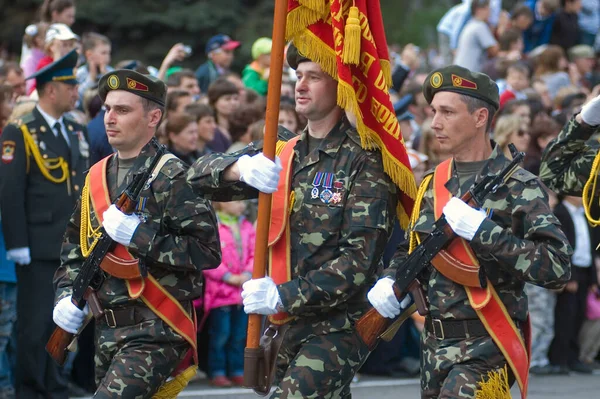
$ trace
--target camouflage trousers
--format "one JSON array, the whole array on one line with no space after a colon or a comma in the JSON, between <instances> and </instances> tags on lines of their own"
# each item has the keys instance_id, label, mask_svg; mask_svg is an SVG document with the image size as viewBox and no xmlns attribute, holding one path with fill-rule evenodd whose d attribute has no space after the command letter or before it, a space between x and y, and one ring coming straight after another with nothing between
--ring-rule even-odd
<instances>
[{"instance_id":1,"label":"camouflage trousers","mask_svg":"<svg viewBox=\"0 0 600 399\"><path fill-rule=\"evenodd\" d=\"M490 371L502 369L506 365L506 361L502 354L493 341L491 337L479 337L467 339L449 339L439 340L424 330L421 336L421 397L446 399L453 398L475 398L476 391L480 382L485 379Z\"/></svg>"},{"instance_id":2,"label":"camouflage trousers","mask_svg":"<svg viewBox=\"0 0 600 399\"><path fill-rule=\"evenodd\" d=\"M350 385L355 374L366 359L369 353L368 349L354 330L346 330L320 335L316 335L307 330L307 325L290 326L278 355L276 379L278 384L274 393L270 398L319 398L323 399L332 398L351 398Z\"/></svg>"},{"instance_id":3,"label":"camouflage trousers","mask_svg":"<svg viewBox=\"0 0 600 399\"><path fill-rule=\"evenodd\" d=\"M189 349L189 344L160 319L148 320L136 325L119 328L110 328L104 323L98 323L96 329L96 340L95 371L98 388L93 398L151 398L179 364Z\"/></svg>"},{"instance_id":4,"label":"camouflage trousers","mask_svg":"<svg viewBox=\"0 0 600 399\"><path fill-rule=\"evenodd\" d=\"M530 366L544 366L549 364L548 353L551 343L554 337L554 311L556 303L556 293L547 289L529 284L525 284L525 292L528 298L528 305L531 323L531 359Z\"/></svg>"}]
</instances>

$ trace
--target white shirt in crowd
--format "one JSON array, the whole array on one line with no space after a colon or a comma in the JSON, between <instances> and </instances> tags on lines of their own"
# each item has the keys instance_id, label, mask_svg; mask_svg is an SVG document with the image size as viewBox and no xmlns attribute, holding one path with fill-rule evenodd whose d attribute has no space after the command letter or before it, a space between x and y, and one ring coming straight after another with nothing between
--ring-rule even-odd
<instances>
[{"instance_id":1,"label":"white shirt in crowd","mask_svg":"<svg viewBox=\"0 0 600 399\"><path fill-rule=\"evenodd\" d=\"M467 24L461 34L459 39L458 46L454 60L454 64L461 66L475 72L480 72L484 63L487 58L487 49L493 46L497 43L487 24L483 21L475 19L471 19Z\"/></svg>"},{"instance_id":2,"label":"white shirt in crowd","mask_svg":"<svg viewBox=\"0 0 600 399\"><path fill-rule=\"evenodd\" d=\"M570 215L573 221L575 233L575 247L573 248L572 265L580 267L589 267L592 265L591 244L590 235L583 207L578 207L564 200L563 203Z\"/></svg>"}]
</instances>

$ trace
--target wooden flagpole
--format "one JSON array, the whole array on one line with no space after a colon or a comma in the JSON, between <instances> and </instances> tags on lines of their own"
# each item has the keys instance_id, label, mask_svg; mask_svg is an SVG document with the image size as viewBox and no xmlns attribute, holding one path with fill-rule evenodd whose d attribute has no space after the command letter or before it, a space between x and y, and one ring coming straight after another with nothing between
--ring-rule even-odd
<instances>
[{"instance_id":1,"label":"wooden flagpole","mask_svg":"<svg viewBox=\"0 0 600 399\"><path fill-rule=\"evenodd\" d=\"M285 35L288 0L275 0L272 39L272 46L268 87L263 154L272 161L275 157L275 151L277 139L278 123L285 42ZM252 277L254 279L265 277L268 258L267 247L271 208L271 194L260 193L259 197L257 226L254 263ZM244 386L250 388L260 388L260 378L265 377L258 375L258 382L255 377L259 373L264 374L258 370L257 358L261 355L259 346L261 334L262 316L257 314L249 314L247 340L244 358Z\"/></svg>"}]
</instances>

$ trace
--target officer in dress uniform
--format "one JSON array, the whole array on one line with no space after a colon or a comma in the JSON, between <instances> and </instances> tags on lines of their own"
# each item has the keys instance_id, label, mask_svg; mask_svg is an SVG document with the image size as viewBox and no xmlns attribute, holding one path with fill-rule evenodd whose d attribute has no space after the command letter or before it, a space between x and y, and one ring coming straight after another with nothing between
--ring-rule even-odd
<instances>
[{"instance_id":1,"label":"officer in dress uniform","mask_svg":"<svg viewBox=\"0 0 600 399\"><path fill-rule=\"evenodd\" d=\"M88 167L88 145L86 128L70 119L65 114L73 109L78 98L76 77L73 72L79 56L73 51L29 77L35 79L39 95L39 102L33 110L16 123L7 125L0 137L2 160L0 164L0 207L3 218L2 226L7 248L7 258L17 263L18 298L17 302L18 328L16 379L16 390L18 398L67 398L67 382L60 369L46 352L44 347L54 328L52 314L54 302L53 276L60 263L60 254L63 234L84 182L84 174Z\"/></svg>"}]
</instances>

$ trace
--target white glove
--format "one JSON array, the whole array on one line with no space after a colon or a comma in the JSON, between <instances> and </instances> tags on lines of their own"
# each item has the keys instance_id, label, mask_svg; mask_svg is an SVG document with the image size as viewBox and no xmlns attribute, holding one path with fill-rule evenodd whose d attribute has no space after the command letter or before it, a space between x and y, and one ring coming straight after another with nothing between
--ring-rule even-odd
<instances>
[{"instance_id":1,"label":"white glove","mask_svg":"<svg viewBox=\"0 0 600 399\"><path fill-rule=\"evenodd\" d=\"M596 126L600 125L600 96L597 96L582 107L581 113L581 117L583 121L587 124L591 126Z\"/></svg>"},{"instance_id":2,"label":"white glove","mask_svg":"<svg viewBox=\"0 0 600 399\"><path fill-rule=\"evenodd\" d=\"M246 282L242 286L243 290L241 294L243 301L244 309L245 313L249 314L253 313L256 314L269 315L278 313L277 307L282 305L280 297L275 282L269 277L265 277L258 279L252 279Z\"/></svg>"},{"instance_id":3,"label":"white glove","mask_svg":"<svg viewBox=\"0 0 600 399\"><path fill-rule=\"evenodd\" d=\"M127 215L122 212L113 204L103 214L103 226L107 234L115 241L125 246L129 246L132 237L136 229L141 222L139 218L135 215Z\"/></svg>"},{"instance_id":4,"label":"white glove","mask_svg":"<svg viewBox=\"0 0 600 399\"><path fill-rule=\"evenodd\" d=\"M458 198L454 197L443 207L443 213L445 216L453 231L459 236L467 240L472 240L480 226L487 217L486 213L482 210L474 209Z\"/></svg>"},{"instance_id":5,"label":"white glove","mask_svg":"<svg viewBox=\"0 0 600 399\"><path fill-rule=\"evenodd\" d=\"M8 250L6 256L7 260L12 261L20 265L27 265L31 263L30 249L27 247L22 247L20 248L16 248Z\"/></svg>"},{"instance_id":6,"label":"white glove","mask_svg":"<svg viewBox=\"0 0 600 399\"><path fill-rule=\"evenodd\" d=\"M279 180L279 174L282 169L280 157L275 157L275 163L263 155L263 153L260 153L251 157L248 155L241 156L237 161L240 173L240 180L262 192L269 194L275 192L277 188Z\"/></svg>"},{"instance_id":7,"label":"white glove","mask_svg":"<svg viewBox=\"0 0 600 399\"><path fill-rule=\"evenodd\" d=\"M83 310L81 310L71 302L71 296L67 296L59 301L54 308L53 313L53 319L57 326L70 333L75 334L83 324L84 321L89 312L89 308L87 303Z\"/></svg>"},{"instance_id":8,"label":"white glove","mask_svg":"<svg viewBox=\"0 0 600 399\"><path fill-rule=\"evenodd\" d=\"M398 301L395 295L393 288L394 280L389 277L385 277L378 280L376 284L368 292L367 297L372 306L383 316L387 318L394 318L399 315L402 310L408 307L411 302L410 296L406 295L401 302Z\"/></svg>"}]
</instances>

